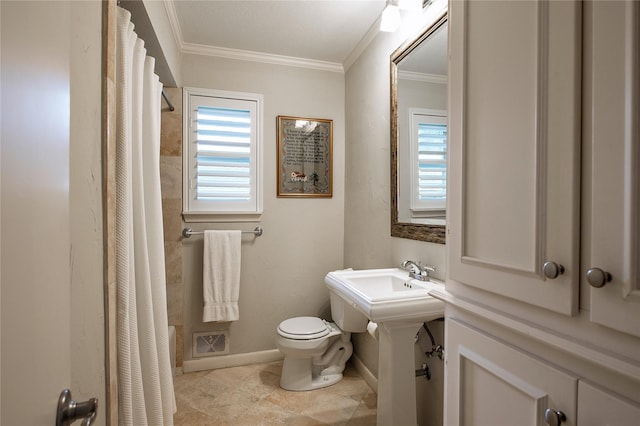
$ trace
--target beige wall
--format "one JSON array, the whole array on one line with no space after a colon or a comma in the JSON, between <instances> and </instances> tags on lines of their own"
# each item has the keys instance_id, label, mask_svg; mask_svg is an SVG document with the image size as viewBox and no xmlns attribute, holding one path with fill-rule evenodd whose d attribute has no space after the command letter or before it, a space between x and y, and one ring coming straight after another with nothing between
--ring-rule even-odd
<instances>
[{"instance_id":1,"label":"beige wall","mask_svg":"<svg viewBox=\"0 0 640 426\"><path fill-rule=\"evenodd\" d=\"M433 16L426 16L418 26L404 25L394 33L379 33L345 74L346 97L345 106L347 128L346 132L345 219L345 267L361 268L389 267L398 266L403 260L410 259L435 265L438 271L435 275L444 279L445 261L445 246L441 245L390 237L390 56L407 38L414 38ZM433 376L432 381L417 379L418 419L421 425L442 425L442 410L443 362L434 359L426 360L423 348L431 346L427 335L422 331L419 344L416 348L416 369L424 362L428 362ZM354 350L357 355L375 375L378 370L378 343L366 333L353 335ZM431 322L430 327L439 344L443 342L443 322Z\"/></svg>"},{"instance_id":2,"label":"beige wall","mask_svg":"<svg viewBox=\"0 0 640 426\"><path fill-rule=\"evenodd\" d=\"M276 349L274 340L278 323L290 317L306 315L323 316L328 314L329 296L323 279L327 272L343 267L344 203L344 74L236 60L192 55L182 55L182 69L184 86L264 94L264 213L259 223L265 229L262 237L243 236L240 293L240 320L232 323L202 323L202 237L196 236L182 241L184 293L184 348L185 360L191 358L191 332L214 330L229 330L230 354L242 354ZM277 114L317 118L332 119L334 127L333 152L333 197L329 199L276 198L276 118ZM189 224L194 230L211 229L237 229L252 230L257 223L212 223L208 224Z\"/></svg>"}]
</instances>

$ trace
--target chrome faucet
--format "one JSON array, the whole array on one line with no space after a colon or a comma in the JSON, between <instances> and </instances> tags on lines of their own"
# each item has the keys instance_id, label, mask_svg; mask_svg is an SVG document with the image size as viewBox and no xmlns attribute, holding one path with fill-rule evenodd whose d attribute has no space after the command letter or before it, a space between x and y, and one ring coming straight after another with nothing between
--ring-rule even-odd
<instances>
[{"instance_id":1,"label":"chrome faucet","mask_svg":"<svg viewBox=\"0 0 640 426\"><path fill-rule=\"evenodd\" d=\"M433 272L437 269L432 266L422 266L420 262L417 263L411 260L406 260L402 262L401 267L403 269L409 271L410 278L417 279L421 281L429 281L429 273Z\"/></svg>"}]
</instances>

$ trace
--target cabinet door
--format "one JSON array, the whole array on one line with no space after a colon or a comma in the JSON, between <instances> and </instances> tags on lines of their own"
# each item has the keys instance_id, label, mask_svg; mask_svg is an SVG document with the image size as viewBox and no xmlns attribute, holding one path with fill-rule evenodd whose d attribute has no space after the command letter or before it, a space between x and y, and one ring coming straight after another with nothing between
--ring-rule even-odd
<instances>
[{"instance_id":1,"label":"cabinet door","mask_svg":"<svg viewBox=\"0 0 640 426\"><path fill-rule=\"evenodd\" d=\"M465 425L520 426L539 426L545 424L545 410L550 409L556 412L561 411L567 417L563 425L576 425L576 400L577 382L576 378L506 344L494 339L472 327L453 319L447 319L445 330L446 335L445 408L444 424L451 426Z\"/></svg>"},{"instance_id":2,"label":"cabinet door","mask_svg":"<svg viewBox=\"0 0 640 426\"><path fill-rule=\"evenodd\" d=\"M585 106L585 179L584 205L585 217L585 260L583 264L583 275L593 267L611 274L612 280L600 288L584 285L590 293L590 316L593 321L640 337L640 174L640 5L637 1L595 2L585 4Z\"/></svg>"},{"instance_id":3,"label":"cabinet door","mask_svg":"<svg viewBox=\"0 0 640 426\"><path fill-rule=\"evenodd\" d=\"M450 37L450 108L448 238L450 279L565 314L575 314L577 310L579 223L579 184L581 21L581 5L573 1L527 1L523 2L455 1L450 3L449 19ZM544 275L544 262L551 262L564 267L564 273L552 280Z\"/></svg>"},{"instance_id":4,"label":"cabinet door","mask_svg":"<svg viewBox=\"0 0 640 426\"><path fill-rule=\"evenodd\" d=\"M637 426L640 418L640 405L608 392L586 382L581 380L578 386L578 420L581 426L598 426L605 425L628 426Z\"/></svg>"}]
</instances>

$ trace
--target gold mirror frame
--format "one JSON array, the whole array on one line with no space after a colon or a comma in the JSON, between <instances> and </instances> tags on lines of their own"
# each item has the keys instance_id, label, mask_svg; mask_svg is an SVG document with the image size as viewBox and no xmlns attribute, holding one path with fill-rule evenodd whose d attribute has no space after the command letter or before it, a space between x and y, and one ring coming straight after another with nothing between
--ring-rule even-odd
<instances>
[{"instance_id":1,"label":"gold mirror frame","mask_svg":"<svg viewBox=\"0 0 640 426\"><path fill-rule=\"evenodd\" d=\"M430 225L399 222L398 217L398 142L399 137L398 128L398 64L447 21L447 14L445 13L432 25L414 40L406 42L391 54L390 70L391 104L391 128L390 139L391 143L390 152L391 166L390 170L391 188L391 236L441 244L446 244L446 225Z\"/></svg>"}]
</instances>

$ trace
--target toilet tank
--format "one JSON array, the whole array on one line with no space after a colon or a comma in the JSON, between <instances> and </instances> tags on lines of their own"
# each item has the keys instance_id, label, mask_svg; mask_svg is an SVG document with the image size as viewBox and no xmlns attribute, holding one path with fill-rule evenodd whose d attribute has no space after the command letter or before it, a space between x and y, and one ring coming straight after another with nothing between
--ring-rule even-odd
<instances>
[{"instance_id":1,"label":"toilet tank","mask_svg":"<svg viewBox=\"0 0 640 426\"><path fill-rule=\"evenodd\" d=\"M332 290L330 290L330 300L332 319L343 331L357 333L366 331L368 322L368 318L363 314L352 307L350 303L346 301Z\"/></svg>"}]
</instances>

